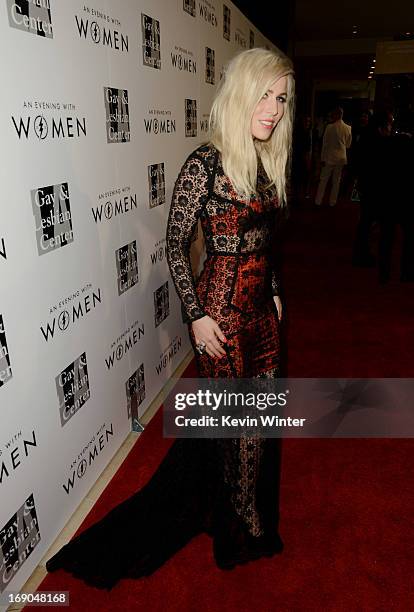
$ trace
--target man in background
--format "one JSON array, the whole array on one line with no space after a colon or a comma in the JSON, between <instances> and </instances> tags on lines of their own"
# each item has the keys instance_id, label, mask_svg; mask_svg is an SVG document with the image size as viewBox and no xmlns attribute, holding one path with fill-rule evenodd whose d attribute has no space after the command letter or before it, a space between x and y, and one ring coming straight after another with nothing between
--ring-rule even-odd
<instances>
[{"instance_id":1,"label":"man in background","mask_svg":"<svg viewBox=\"0 0 414 612\"><path fill-rule=\"evenodd\" d=\"M351 126L345 124L342 119L343 115L343 109L339 107L332 112L332 123L327 125L324 134L321 154L322 168L319 183L315 200L315 204L321 206L326 187L330 177L332 176L332 184L329 201L330 206L336 205L340 184L343 166L347 164L347 150L351 145L352 139Z\"/></svg>"},{"instance_id":2,"label":"man in background","mask_svg":"<svg viewBox=\"0 0 414 612\"><path fill-rule=\"evenodd\" d=\"M360 200L360 212L353 250L353 266L370 267L375 266L376 258L371 252L370 235L374 223L379 221L384 215L391 190L391 170L392 152L390 139L392 131L393 117L391 113L386 111L376 113L371 119L368 126L355 144L353 165L357 180L357 184Z\"/></svg>"}]
</instances>

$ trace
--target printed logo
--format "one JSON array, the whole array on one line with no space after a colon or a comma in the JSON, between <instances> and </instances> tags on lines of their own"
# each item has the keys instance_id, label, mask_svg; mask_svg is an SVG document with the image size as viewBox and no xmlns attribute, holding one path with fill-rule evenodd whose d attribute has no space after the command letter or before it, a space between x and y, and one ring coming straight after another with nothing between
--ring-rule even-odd
<instances>
[{"instance_id":1,"label":"printed logo","mask_svg":"<svg viewBox=\"0 0 414 612\"><path fill-rule=\"evenodd\" d=\"M171 51L171 61L173 68L190 73L195 75L197 71L196 60L195 62L193 52L182 48L178 46L174 46L174 51Z\"/></svg>"},{"instance_id":2,"label":"printed logo","mask_svg":"<svg viewBox=\"0 0 414 612\"><path fill-rule=\"evenodd\" d=\"M215 85L215 51L207 46L205 49L206 67L205 79L206 83Z\"/></svg>"},{"instance_id":3,"label":"printed logo","mask_svg":"<svg viewBox=\"0 0 414 612\"><path fill-rule=\"evenodd\" d=\"M194 17L196 16L196 0L183 0L183 10L189 14L190 15Z\"/></svg>"},{"instance_id":4,"label":"printed logo","mask_svg":"<svg viewBox=\"0 0 414 612\"><path fill-rule=\"evenodd\" d=\"M31 439L22 438L22 431L20 430L5 444L2 450L0 446L0 457L2 457L0 465L0 485L9 480L19 466L27 459L32 451L32 448L37 448L37 442L35 432L33 429L31 433Z\"/></svg>"},{"instance_id":5,"label":"printed logo","mask_svg":"<svg viewBox=\"0 0 414 612\"><path fill-rule=\"evenodd\" d=\"M166 200L165 183L165 173L164 162L162 162L157 164L149 165L148 168L149 196L149 207L153 208L160 205L165 204Z\"/></svg>"},{"instance_id":6,"label":"printed logo","mask_svg":"<svg viewBox=\"0 0 414 612\"><path fill-rule=\"evenodd\" d=\"M138 283L139 278L136 241L135 240L115 251L116 257L117 276L118 288L118 296L124 293L129 289Z\"/></svg>"},{"instance_id":7,"label":"printed logo","mask_svg":"<svg viewBox=\"0 0 414 612\"><path fill-rule=\"evenodd\" d=\"M128 91L126 90L104 87L106 119L107 143L122 142L130 142L130 129L128 105Z\"/></svg>"},{"instance_id":8,"label":"printed logo","mask_svg":"<svg viewBox=\"0 0 414 612\"><path fill-rule=\"evenodd\" d=\"M161 262L165 260L167 256L167 251L166 240L167 239L163 238L162 239L158 241L155 245L155 249L156 250L151 253L150 252L150 257L152 265L154 265Z\"/></svg>"},{"instance_id":9,"label":"printed logo","mask_svg":"<svg viewBox=\"0 0 414 612\"><path fill-rule=\"evenodd\" d=\"M0 313L0 387L6 384L12 377L12 371L10 363L10 359L3 320L3 317Z\"/></svg>"},{"instance_id":10,"label":"printed logo","mask_svg":"<svg viewBox=\"0 0 414 612\"><path fill-rule=\"evenodd\" d=\"M250 30L249 39L249 47L250 49L255 47L255 34L253 30Z\"/></svg>"},{"instance_id":11,"label":"printed logo","mask_svg":"<svg viewBox=\"0 0 414 612\"><path fill-rule=\"evenodd\" d=\"M230 8L223 4L223 36L226 40L230 41L231 33L231 12Z\"/></svg>"},{"instance_id":12,"label":"printed logo","mask_svg":"<svg viewBox=\"0 0 414 612\"><path fill-rule=\"evenodd\" d=\"M85 18L75 15L76 24L79 37L97 44L119 51L128 53L129 49L129 42L128 35L121 33L118 28L122 25L119 20L95 9L84 6L83 11L89 16ZM112 28L107 25L110 23L114 26ZM97 20L105 23L100 24ZM92 20L88 19L90 14Z\"/></svg>"},{"instance_id":13,"label":"printed logo","mask_svg":"<svg viewBox=\"0 0 414 612\"><path fill-rule=\"evenodd\" d=\"M235 32L235 40L236 44L237 44L244 49L248 48L247 47L247 39L246 35L241 29L237 28Z\"/></svg>"},{"instance_id":14,"label":"printed logo","mask_svg":"<svg viewBox=\"0 0 414 612\"><path fill-rule=\"evenodd\" d=\"M218 22L215 10L215 8L212 3L208 0L199 0L199 13L202 18L213 27L218 27Z\"/></svg>"},{"instance_id":15,"label":"printed logo","mask_svg":"<svg viewBox=\"0 0 414 612\"><path fill-rule=\"evenodd\" d=\"M76 413L86 402L90 397L90 393L86 354L84 351L75 361L70 364L55 378L56 386L59 402L61 424L62 428Z\"/></svg>"},{"instance_id":16,"label":"printed logo","mask_svg":"<svg viewBox=\"0 0 414 612\"><path fill-rule=\"evenodd\" d=\"M199 123L200 131L202 134L206 134L208 132L209 120L209 114L205 113L204 113L200 119Z\"/></svg>"},{"instance_id":17,"label":"printed logo","mask_svg":"<svg viewBox=\"0 0 414 612\"><path fill-rule=\"evenodd\" d=\"M160 22L157 20L142 13L141 16L142 37L143 65L157 69L161 69L160 37Z\"/></svg>"},{"instance_id":18,"label":"printed logo","mask_svg":"<svg viewBox=\"0 0 414 612\"><path fill-rule=\"evenodd\" d=\"M102 201L98 206L92 209L92 213L95 223L100 223L105 220L110 221L114 218L137 209L137 197L136 193L131 194L131 186L125 186L121 188L115 189L99 194L98 199Z\"/></svg>"},{"instance_id":19,"label":"printed logo","mask_svg":"<svg viewBox=\"0 0 414 612\"><path fill-rule=\"evenodd\" d=\"M132 419L133 422L138 420L138 408L145 398L146 392L144 370L144 363L141 363L137 370L130 376L126 382L127 411L128 419Z\"/></svg>"},{"instance_id":20,"label":"printed logo","mask_svg":"<svg viewBox=\"0 0 414 612\"><path fill-rule=\"evenodd\" d=\"M2 236L0 243L0 257L6 260L7 260L7 257L5 243L4 239Z\"/></svg>"},{"instance_id":21,"label":"printed logo","mask_svg":"<svg viewBox=\"0 0 414 612\"><path fill-rule=\"evenodd\" d=\"M87 135L86 122L86 118L76 115L76 105L68 102L62 103L53 101L31 100L25 100L22 106L25 111L34 111L32 116L11 116L15 132L19 140L23 139L30 140L33 136L39 140L77 138ZM56 111L65 111L65 115L60 116L51 113Z\"/></svg>"},{"instance_id":22,"label":"printed logo","mask_svg":"<svg viewBox=\"0 0 414 612\"><path fill-rule=\"evenodd\" d=\"M197 136L197 104L196 100L190 99L185 99L185 137L193 137Z\"/></svg>"},{"instance_id":23,"label":"printed logo","mask_svg":"<svg viewBox=\"0 0 414 612\"><path fill-rule=\"evenodd\" d=\"M154 317L155 327L159 326L162 321L166 319L170 312L169 305L169 298L168 281L167 281L157 289L154 293Z\"/></svg>"},{"instance_id":24,"label":"printed logo","mask_svg":"<svg viewBox=\"0 0 414 612\"><path fill-rule=\"evenodd\" d=\"M1 570L0 579L0 594L6 589L9 583L31 554L41 539L38 523L36 508L33 495L33 492L11 517L0 531L0 566Z\"/></svg>"},{"instance_id":25,"label":"printed logo","mask_svg":"<svg viewBox=\"0 0 414 612\"><path fill-rule=\"evenodd\" d=\"M102 452L113 438L114 432L112 423L109 424L103 423L92 437L87 444L82 446L82 450L72 461L69 470L70 474L66 482L61 485L68 496L71 493L78 481L83 478L89 468L95 460Z\"/></svg>"},{"instance_id":26,"label":"printed logo","mask_svg":"<svg viewBox=\"0 0 414 612\"><path fill-rule=\"evenodd\" d=\"M81 289L60 300L59 303L49 307L49 314L53 316L51 320L40 327L44 339L47 342L55 337L55 333L60 332L66 332L70 326L91 313L102 301L101 292L100 287L93 291L91 283L89 283Z\"/></svg>"},{"instance_id":27,"label":"printed logo","mask_svg":"<svg viewBox=\"0 0 414 612\"><path fill-rule=\"evenodd\" d=\"M167 110L150 109L149 112L150 118L144 118L144 124L146 133L155 134L171 134L176 132L176 120L171 118L171 111Z\"/></svg>"},{"instance_id":28,"label":"printed logo","mask_svg":"<svg viewBox=\"0 0 414 612\"><path fill-rule=\"evenodd\" d=\"M155 366L157 374L160 375L167 366L181 350L182 342L181 336L177 336L173 338L173 339L160 355L159 363Z\"/></svg>"},{"instance_id":29,"label":"printed logo","mask_svg":"<svg viewBox=\"0 0 414 612\"><path fill-rule=\"evenodd\" d=\"M35 219L36 235L38 254L42 255L73 242L72 220L70 207L68 183L65 183L43 187L31 191L32 208Z\"/></svg>"},{"instance_id":30,"label":"printed logo","mask_svg":"<svg viewBox=\"0 0 414 612\"><path fill-rule=\"evenodd\" d=\"M144 334L144 323L141 323L137 320L122 333L116 340L111 343L111 351L105 359L105 363L108 370L111 370L117 362L121 361L124 357L139 341Z\"/></svg>"},{"instance_id":31,"label":"printed logo","mask_svg":"<svg viewBox=\"0 0 414 612\"><path fill-rule=\"evenodd\" d=\"M196 10L195 9L195 1L197 0L183 0L183 10L187 13L193 17L195 17Z\"/></svg>"},{"instance_id":32,"label":"printed logo","mask_svg":"<svg viewBox=\"0 0 414 612\"><path fill-rule=\"evenodd\" d=\"M53 38L53 30L51 17L50 0L7 0L7 8L9 23L10 27L29 32L38 36L48 38Z\"/></svg>"}]
</instances>

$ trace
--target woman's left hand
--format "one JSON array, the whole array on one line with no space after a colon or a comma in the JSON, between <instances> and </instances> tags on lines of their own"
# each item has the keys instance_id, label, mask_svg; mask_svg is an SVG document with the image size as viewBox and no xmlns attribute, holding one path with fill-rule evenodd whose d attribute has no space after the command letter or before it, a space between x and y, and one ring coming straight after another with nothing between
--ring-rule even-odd
<instances>
[{"instance_id":1,"label":"woman's left hand","mask_svg":"<svg viewBox=\"0 0 414 612\"><path fill-rule=\"evenodd\" d=\"M279 322L282 318L282 304L281 300L279 296L273 296L274 301L277 309Z\"/></svg>"}]
</instances>

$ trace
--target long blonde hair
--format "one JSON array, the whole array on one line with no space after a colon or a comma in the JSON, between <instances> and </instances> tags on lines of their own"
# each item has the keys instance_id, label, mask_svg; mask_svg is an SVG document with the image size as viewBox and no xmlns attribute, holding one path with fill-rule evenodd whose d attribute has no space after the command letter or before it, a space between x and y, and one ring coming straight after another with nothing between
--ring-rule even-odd
<instances>
[{"instance_id":1,"label":"long blonde hair","mask_svg":"<svg viewBox=\"0 0 414 612\"><path fill-rule=\"evenodd\" d=\"M260 48L255 48L239 53L228 64L212 105L209 121L209 140L221 153L224 172L228 176L237 192L242 196L249 198L256 192L257 172L257 155L261 158L263 166L269 179L269 186L275 186L281 205L286 202L286 173L291 154L293 117L295 105L293 67L289 58L279 50L273 51ZM251 131L251 118L258 103L274 82L283 75L287 75L287 99L283 116L267 141L254 140Z\"/></svg>"}]
</instances>

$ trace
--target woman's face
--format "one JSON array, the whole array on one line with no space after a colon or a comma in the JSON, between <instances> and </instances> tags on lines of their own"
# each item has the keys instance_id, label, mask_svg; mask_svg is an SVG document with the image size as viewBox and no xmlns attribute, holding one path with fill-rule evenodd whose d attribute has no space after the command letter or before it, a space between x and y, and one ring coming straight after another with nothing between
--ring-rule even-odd
<instances>
[{"instance_id":1,"label":"woman's face","mask_svg":"<svg viewBox=\"0 0 414 612\"><path fill-rule=\"evenodd\" d=\"M273 82L269 89L258 103L253 114L251 121L251 132L253 137L262 141L269 139L279 121L283 117L287 96L287 76L283 76Z\"/></svg>"}]
</instances>

